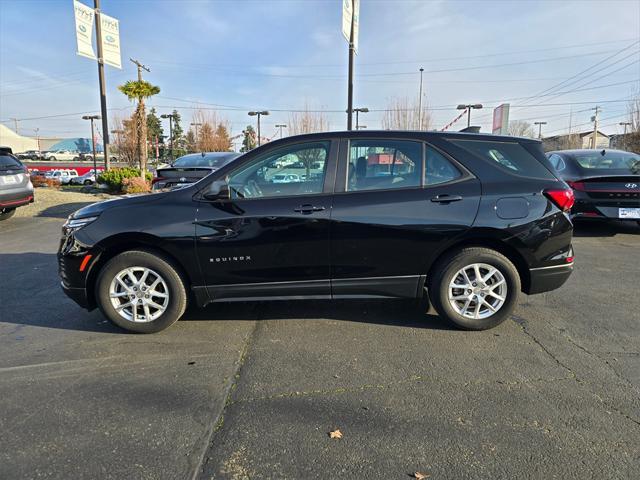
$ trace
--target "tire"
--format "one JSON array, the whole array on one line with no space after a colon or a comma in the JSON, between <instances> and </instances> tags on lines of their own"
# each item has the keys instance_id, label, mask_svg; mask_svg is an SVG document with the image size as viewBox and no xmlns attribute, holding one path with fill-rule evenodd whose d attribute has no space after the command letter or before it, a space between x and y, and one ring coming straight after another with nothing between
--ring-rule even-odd
<instances>
[{"instance_id":1,"label":"tire","mask_svg":"<svg viewBox=\"0 0 640 480\"><path fill-rule=\"evenodd\" d=\"M96 300L101 311L112 323L128 331L139 333L154 333L168 328L182 316L187 306L187 297L185 282L171 261L159 253L143 250L132 250L121 253L109 260L101 270L96 283ZM159 277L162 281L154 288L157 294L166 294L165 299L152 294L148 300L143 297L142 288L135 286L130 276L122 272L127 269L133 269L133 275L139 283L145 270L149 271L145 281L148 289ZM132 299L138 302L149 302L165 307L164 312L150 305L136 304L134 317L134 309L129 306L117 310L113 302L120 305L131 303ZM124 280L124 285L116 279L117 275ZM121 295L112 300L110 293ZM151 319L148 321L144 318L148 312Z\"/></svg>"},{"instance_id":2,"label":"tire","mask_svg":"<svg viewBox=\"0 0 640 480\"><path fill-rule=\"evenodd\" d=\"M0 209L0 221L6 220L10 218L15 214L16 210L15 208L10 208L12 209Z\"/></svg>"},{"instance_id":3,"label":"tire","mask_svg":"<svg viewBox=\"0 0 640 480\"><path fill-rule=\"evenodd\" d=\"M460 328L468 330L485 330L495 327L507 319L515 307L521 287L520 275L510 260L495 250L479 247L469 247L450 254L436 264L428 284L429 294L434 306L440 315ZM451 282L455 285L468 284L470 288L452 288L450 293L460 299L449 300ZM481 282L476 282L474 264L479 266ZM468 283L460 271L464 269L471 284ZM489 277L490 269L495 269L496 273ZM483 281L486 277L486 287L482 290ZM492 304L493 312L488 304Z\"/></svg>"},{"instance_id":4,"label":"tire","mask_svg":"<svg viewBox=\"0 0 640 480\"><path fill-rule=\"evenodd\" d=\"M47 159L50 161L56 161L56 157L52 156Z\"/></svg>"},{"instance_id":5,"label":"tire","mask_svg":"<svg viewBox=\"0 0 640 480\"><path fill-rule=\"evenodd\" d=\"M93 182L92 181L87 179L87 180L84 181L84 185L91 185Z\"/></svg>"}]
</instances>

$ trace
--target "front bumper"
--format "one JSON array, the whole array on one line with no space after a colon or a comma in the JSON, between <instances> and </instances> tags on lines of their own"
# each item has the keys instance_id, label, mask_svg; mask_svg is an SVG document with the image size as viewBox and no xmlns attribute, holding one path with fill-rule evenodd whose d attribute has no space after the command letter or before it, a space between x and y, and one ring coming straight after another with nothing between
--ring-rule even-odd
<instances>
[{"instance_id":1,"label":"front bumper","mask_svg":"<svg viewBox=\"0 0 640 480\"><path fill-rule=\"evenodd\" d=\"M554 290L562 286L567 281L573 270L573 261L571 263L547 267L534 268L530 269L530 280L528 290L524 293L531 294L536 294Z\"/></svg>"},{"instance_id":2,"label":"front bumper","mask_svg":"<svg viewBox=\"0 0 640 480\"><path fill-rule=\"evenodd\" d=\"M80 306L84 308L89 310L93 308L93 304L89 301L87 291L85 288L80 288L70 287L61 282L61 286L63 291L68 297L74 301Z\"/></svg>"}]
</instances>

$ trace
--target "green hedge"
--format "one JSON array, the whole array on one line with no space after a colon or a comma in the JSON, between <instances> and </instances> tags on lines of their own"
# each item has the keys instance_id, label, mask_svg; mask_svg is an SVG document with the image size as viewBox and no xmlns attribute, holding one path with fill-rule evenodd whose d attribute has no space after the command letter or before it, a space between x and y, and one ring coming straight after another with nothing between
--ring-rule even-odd
<instances>
[{"instance_id":1,"label":"green hedge","mask_svg":"<svg viewBox=\"0 0 640 480\"><path fill-rule=\"evenodd\" d=\"M107 171L100 173L97 179L98 183L105 183L112 191L122 191L123 187L123 180L130 178L140 177L140 169L133 167L123 167L121 168L113 168ZM152 175L150 172L146 172L146 179L150 182L152 179Z\"/></svg>"}]
</instances>

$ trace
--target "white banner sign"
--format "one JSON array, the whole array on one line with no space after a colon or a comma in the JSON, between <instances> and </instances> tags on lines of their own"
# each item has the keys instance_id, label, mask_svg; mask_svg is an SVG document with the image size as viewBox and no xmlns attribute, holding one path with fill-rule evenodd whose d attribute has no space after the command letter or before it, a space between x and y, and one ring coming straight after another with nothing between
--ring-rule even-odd
<instances>
[{"instance_id":1,"label":"white banner sign","mask_svg":"<svg viewBox=\"0 0 640 480\"><path fill-rule=\"evenodd\" d=\"M103 60L105 64L122 69L121 61L119 27L119 20L101 13L100 13L102 41L102 48Z\"/></svg>"},{"instance_id":2,"label":"white banner sign","mask_svg":"<svg viewBox=\"0 0 640 480\"><path fill-rule=\"evenodd\" d=\"M353 39L355 52L357 53L358 49L359 27L359 8L360 0L343 0L342 30L342 32L347 41L350 42L351 30L351 23L353 18Z\"/></svg>"},{"instance_id":3,"label":"white banner sign","mask_svg":"<svg viewBox=\"0 0 640 480\"><path fill-rule=\"evenodd\" d=\"M77 48L77 54L83 56L93 59L97 59L93 47L93 36L94 10L79 2L74 0L75 22L76 26Z\"/></svg>"}]
</instances>

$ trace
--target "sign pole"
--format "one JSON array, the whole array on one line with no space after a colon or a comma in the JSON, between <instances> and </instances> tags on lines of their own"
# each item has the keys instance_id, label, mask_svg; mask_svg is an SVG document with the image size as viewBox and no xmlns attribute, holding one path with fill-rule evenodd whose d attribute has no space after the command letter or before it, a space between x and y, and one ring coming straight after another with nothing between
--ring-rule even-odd
<instances>
[{"instance_id":1,"label":"sign pole","mask_svg":"<svg viewBox=\"0 0 640 480\"><path fill-rule=\"evenodd\" d=\"M354 44L354 26L355 8L354 1L351 0L352 4L351 11L351 20L349 44L348 76L348 87L347 130L352 130L353 118L353 81L354 59L354 53L355 49Z\"/></svg>"},{"instance_id":2,"label":"sign pole","mask_svg":"<svg viewBox=\"0 0 640 480\"><path fill-rule=\"evenodd\" d=\"M102 34L100 8L100 0L94 0L95 17L96 25L97 55L99 83L102 125L103 147L104 160L105 170L109 170L110 166L109 153L109 136L107 110L105 81L104 74L104 65L102 41Z\"/></svg>"}]
</instances>

